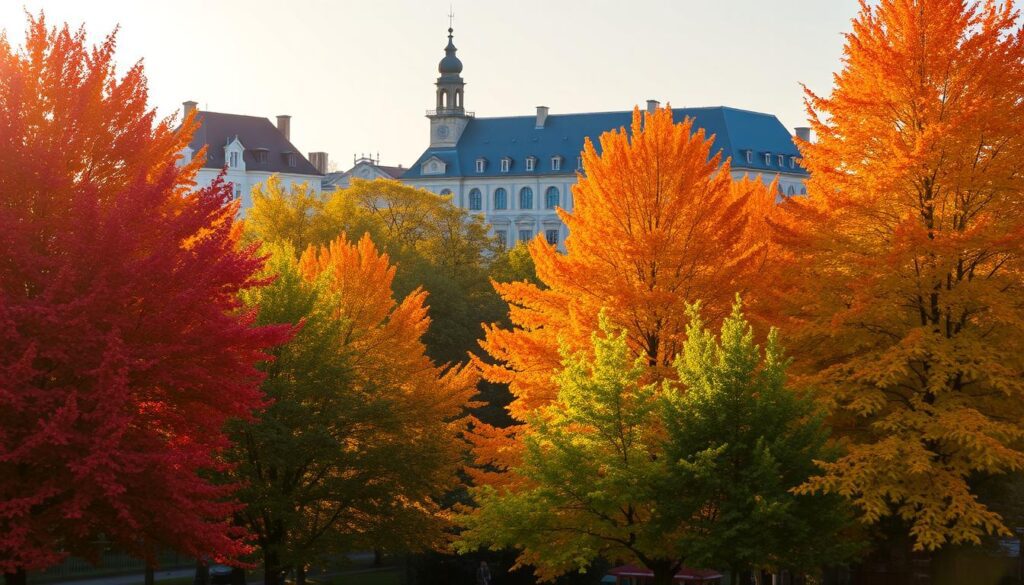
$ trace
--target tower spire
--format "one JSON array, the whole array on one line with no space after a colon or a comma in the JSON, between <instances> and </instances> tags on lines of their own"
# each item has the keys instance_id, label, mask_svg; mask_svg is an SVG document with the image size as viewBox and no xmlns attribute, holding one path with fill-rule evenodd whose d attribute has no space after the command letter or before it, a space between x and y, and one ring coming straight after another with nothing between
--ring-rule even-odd
<instances>
[{"instance_id":1,"label":"tower spire","mask_svg":"<svg viewBox=\"0 0 1024 585\"><path fill-rule=\"evenodd\" d=\"M449 21L447 46L443 49L445 54L438 64L439 77L436 82L436 109L426 112L431 121L431 147L455 146L473 114L465 111L464 96L465 82L461 75L463 64L456 54L457 50L454 43L454 11L450 8L448 15Z\"/></svg>"}]
</instances>

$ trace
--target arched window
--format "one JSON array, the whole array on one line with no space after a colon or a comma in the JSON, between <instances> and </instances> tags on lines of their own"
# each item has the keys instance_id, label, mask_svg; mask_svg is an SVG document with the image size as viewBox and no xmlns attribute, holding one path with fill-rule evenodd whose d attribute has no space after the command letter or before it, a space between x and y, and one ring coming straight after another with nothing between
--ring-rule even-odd
<instances>
[{"instance_id":1,"label":"arched window","mask_svg":"<svg viewBox=\"0 0 1024 585\"><path fill-rule=\"evenodd\" d=\"M445 196L452 196L452 192L449 188L445 188L441 190L440 195Z\"/></svg>"},{"instance_id":2,"label":"arched window","mask_svg":"<svg viewBox=\"0 0 1024 585\"><path fill-rule=\"evenodd\" d=\"M533 190L529 187L523 187L520 192L519 197L519 209L533 209Z\"/></svg>"},{"instance_id":3,"label":"arched window","mask_svg":"<svg viewBox=\"0 0 1024 585\"><path fill-rule=\"evenodd\" d=\"M559 191L557 187L551 186L546 190L545 197L545 205L546 209L555 209L559 204Z\"/></svg>"},{"instance_id":4,"label":"arched window","mask_svg":"<svg viewBox=\"0 0 1024 585\"><path fill-rule=\"evenodd\" d=\"M806 195L807 193L806 187L803 187L802 185L800 192L801 195Z\"/></svg>"},{"instance_id":5,"label":"arched window","mask_svg":"<svg viewBox=\"0 0 1024 585\"><path fill-rule=\"evenodd\" d=\"M503 188L497 188L494 192L494 209L501 210L507 209L507 191Z\"/></svg>"},{"instance_id":6,"label":"arched window","mask_svg":"<svg viewBox=\"0 0 1024 585\"><path fill-rule=\"evenodd\" d=\"M795 195L796 192L794 186L790 185L787 190L787 195L791 196Z\"/></svg>"},{"instance_id":7,"label":"arched window","mask_svg":"<svg viewBox=\"0 0 1024 585\"><path fill-rule=\"evenodd\" d=\"M471 210L478 211L482 209L482 197L481 193L479 189L474 188L470 191L469 196L469 209Z\"/></svg>"}]
</instances>

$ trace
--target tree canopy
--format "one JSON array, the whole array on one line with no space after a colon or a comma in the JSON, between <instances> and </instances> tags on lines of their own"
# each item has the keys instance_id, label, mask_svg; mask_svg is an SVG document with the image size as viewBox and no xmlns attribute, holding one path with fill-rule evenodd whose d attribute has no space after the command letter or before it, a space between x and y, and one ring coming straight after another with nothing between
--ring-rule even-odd
<instances>
[{"instance_id":1,"label":"tree canopy","mask_svg":"<svg viewBox=\"0 0 1024 585\"><path fill-rule=\"evenodd\" d=\"M427 301L432 319L424 338L429 356L437 363L466 362L468 352L476 348L482 333L480 323L499 320L505 307L491 287L488 278L491 263L498 253L498 242L489 236L481 218L453 205L449 198L393 181L380 179L372 181L355 180L351 187L319 196L309 187L286 187L274 179L253 191L253 203L246 220L248 238L269 242L289 242L300 251L311 245L325 245L344 232L356 238L368 233L373 242L399 265L394 281L395 294L404 297L420 287L430 294Z\"/></svg>"},{"instance_id":2,"label":"tree canopy","mask_svg":"<svg viewBox=\"0 0 1024 585\"><path fill-rule=\"evenodd\" d=\"M1020 471L1024 465L1024 400L1024 298L1021 280L1024 256L1021 161L1024 157L1024 38L1011 3L929 0L887 1L863 6L846 41L843 67L828 98L808 92L808 105L817 142L800 144L809 173L808 196L787 201L776 232L788 258L777 276L777 322L794 341L798 374L834 412L835 427L844 433L847 452L807 487L850 497L870 523L891 515L904 520L918 548L934 549L948 543L977 542L983 533L1009 534L1000 517L976 497L971 478Z\"/></svg>"},{"instance_id":3,"label":"tree canopy","mask_svg":"<svg viewBox=\"0 0 1024 585\"><path fill-rule=\"evenodd\" d=\"M254 315L239 304L238 293L259 284L262 260L253 247L237 247L233 231L237 209L224 182L193 190L198 161L180 167L178 154L188 143L197 123L190 117L177 129L148 109L146 84L141 63L115 76L113 34L93 48L86 44L84 29L48 28L42 15L30 18L24 49L15 50L0 36L0 204L0 568L11 582L24 581L25 571L51 565L69 553L92 558L101 536L127 552L152 560L158 547L170 547L186 554L231 559L250 550L242 535L231 527L231 488L211 484L209 472L223 468L219 454L228 443L222 427L229 418L247 419L262 402L258 364L267 358L266 349L286 339L288 330L254 324Z\"/></svg>"},{"instance_id":4,"label":"tree canopy","mask_svg":"<svg viewBox=\"0 0 1024 585\"><path fill-rule=\"evenodd\" d=\"M462 445L457 438L461 415L475 393L476 374L470 367L437 368L426 355L422 338L429 324L423 291L419 290L396 302L391 288L397 270L365 235L358 243L347 242L343 234L328 246L308 248L299 259L287 244L272 245L273 259L268 269L278 275L273 285L244 295L248 304L259 309L261 321L294 323L298 331L292 341L277 349L263 386L272 402L256 422L238 423L233 430L237 479L245 485L239 496L247 506L239 516L256 536L264 562L267 583L276 584L288 568L300 570L332 553L346 552L356 547L414 550L440 545L446 522L437 501L458 484Z\"/></svg>"},{"instance_id":5,"label":"tree canopy","mask_svg":"<svg viewBox=\"0 0 1024 585\"><path fill-rule=\"evenodd\" d=\"M518 548L518 565L532 565L543 580L586 566L599 555L609 561L639 563L653 570L655 583L670 583L683 562L715 567L812 569L850 553L849 545L834 538L847 520L840 498L796 495L790 490L802 484L816 468L813 460L830 456L824 446L827 435L810 402L784 389L786 364L773 331L763 354L737 303L717 336L705 328L696 307L691 308L687 336L675 365L679 381L644 383L647 359L633 356L626 331L615 331L605 312L600 319L601 331L592 336L593 350L574 352L563 343L564 367L555 377L557 398L531 415L527 429L519 437L524 446L521 462L510 470L522 479L502 486L482 485L471 490L478 507L459 516L464 529L457 544L464 553L481 546Z\"/></svg>"},{"instance_id":6,"label":"tree canopy","mask_svg":"<svg viewBox=\"0 0 1024 585\"><path fill-rule=\"evenodd\" d=\"M476 360L487 381L508 384L513 398L507 410L519 424L555 397L552 376L561 369L560 344L567 343L573 351L587 348L601 308L606 308L609 321L626 332L630 350L647 361L649 381L674 376L672 364L685 338L686 304L702 298L713 322L727 316L732 295L755 285L766 254L765 219L773 208L774 190L757 179L732 180L729 161L711 151L714 141L688 119L676 125L669 107L649 113L634 112L631 128L602 134L600 154L588 139L582 156L584 169L573 189L574 211L557 211L569 229L564 255L538 237L528 247L540 285L529 281L497 282L494 287L509 306L510 329L497 324L488 325L482 346L489 359ZM502 469L512 464L517 451L509 432L478 421L471 436L482 469ZM502 476L476 473L478 481L499 481Z\"/></svg>"}]
</instances>

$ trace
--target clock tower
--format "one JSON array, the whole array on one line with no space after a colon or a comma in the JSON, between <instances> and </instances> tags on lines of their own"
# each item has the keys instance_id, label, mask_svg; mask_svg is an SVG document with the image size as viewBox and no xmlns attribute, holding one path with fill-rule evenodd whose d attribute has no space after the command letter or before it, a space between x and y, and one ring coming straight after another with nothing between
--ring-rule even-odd
<instances>
[{"instance_id":1,"label":"clock tower","mask_svg":"<svg viewBox=\"0 0 1024 585\"><path fill-rule=\"evenodd\" d=\"M445 57L439 62L438 69L440 75L436 82L436 109L427 111L427 116L430 120L430 144L431 148L442 147L454 147L459 139L473 113L464 111L464 91L465 83L461 76L463 66L456 54L456 48L453 42L453 28L448 28L448 43L445 49Z\"/></svg>"}]
</instances>

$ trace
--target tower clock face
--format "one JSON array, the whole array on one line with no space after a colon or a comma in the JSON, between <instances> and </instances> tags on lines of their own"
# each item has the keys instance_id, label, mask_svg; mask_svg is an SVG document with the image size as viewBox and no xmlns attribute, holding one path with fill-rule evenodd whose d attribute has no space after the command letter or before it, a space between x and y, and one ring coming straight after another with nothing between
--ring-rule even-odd
<instances>
[{"instance_id":1,"label":"tower clock face","mask_svg":"<svg viewBox=\"0 0 1024 585\"><path fill-rule=\"evenodd\" d=\"M443 139L448 137L450 131L448 125L439 125L436 130L436 134L439 138Z\"/></svg>"}]
</instances>

